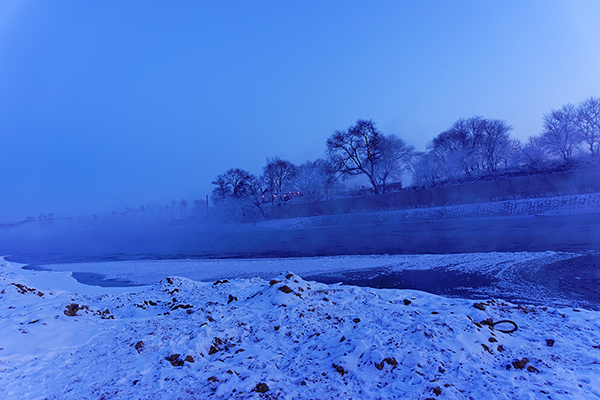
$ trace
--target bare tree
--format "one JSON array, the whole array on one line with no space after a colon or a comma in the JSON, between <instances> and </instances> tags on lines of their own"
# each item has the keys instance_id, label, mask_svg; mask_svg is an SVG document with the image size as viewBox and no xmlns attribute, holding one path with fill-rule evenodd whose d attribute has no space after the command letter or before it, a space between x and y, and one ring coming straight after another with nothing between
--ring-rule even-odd
<instances>
[{"instance_id":1,"label":"bare tree","mask_svg":"<svg viewBox=\"0 0 600 400\"><path fill-rule=\"evenodd\" d=\"M577 128L583 140L586 144L592 157L597 157L600 153L600 98L591 97L580 103L573 116L573 123Z\"/></svg>"},{"instance_id":2,"label":"bare tree","mask_svg":"<svg viewBox=\"0 0 600 400\"><path fill-rule=\"evenodd\" d=\"M175 218L175 207L177 203L174 199L171 199L170 204L171 202L171 220L174 220Z\"/></svg>"},{"instance_id":3,"label":"bare tree","mask_svg":"<svg viewBox=\"0 0 600 400\"><path fill-rule=\"evenodd\" d=\"M414 151L414 147L409 145L403 140L394 135L385 136L387 135L380 135L379 146L381 150L381 156L379 161L376 165L375 171L382 193L385 193L388 179L394 179L399 180L402 174L411 158Z\"/></svg>"},{"instance_id":4,"label":"bare tree","mask_svg":"<svg viewBox=\"0 0 600 400\"><path fill-rule=\"evenodd\" d=\"M230 169L224 173L224 177L225 181L229 186L231 190L231 195L235 197L240 198L245 196L251 181L252 176L249 172L238 168Z\"/></svg>"},{"instance_id":5,"label":"bare tree","mask_svg":"<svg viewBox=\"0 0 600 400\"><path fill-rule=\"evenodd\" d=\"M259 210L262 217L265 217L264 203L263 198L264 200L263 194L264 190L263 185L261 179L253 175L250 175L247 188L245 195L247 201ZM255 222L257 218L250 218Z\"/></svg>"},{"instance_id":6,"label":"bare tree","mask_svg":"<svg viewBox=\"0 0 600 400\"><path fill-rule=\"evenodd\" d=\"M427 152L418 152L414 153L408 164L408 168L413 177L413 184L427 186L432 184L441 177L440 164L434 153L429 151Z\"/></svg>"},{"instance_id":7,"label":"bare tree","mask_svg":"<svg viewBox=\"0 0 600 400\"><path fill-rule=\"evenodd\" d=\"M206 201L201 199L196 199L198 200L194 200L194 205L192 209L192 214L196 216L197 217L199 217L206 214Z\"/></svg>"},{"instance_id":8,"label":"bare tree","mask_svg":"<svg viewBox=\"0 0 600 400\"><path fill-rule=\"evenodd\" d=\"M368 178L376 194L380 193L378 182L375 169L381 158L381 149L379 145L380 137L380 133L372 120L359 120L346 131L336 131L327 141L327 150L328 156L337 171L338 171L344 176L355 176L363 174Z\"/></svg>"},{"instance_id":9,"label":"bare tree","mask_svg":"<svg viewBox=\"0 0 600 400\"><path fill-rule=\"evenodd\" d=\"M517 163L530 170L536 170L547 158L546 154L542 148L542 144L541 136L533 136L528 138L528 142L520 147L517 153Z\"/></svg>"},{"instance_id":10,"label":"bare tree","mask_svg":"<svg viewBox=\"0 0 600 400\"><path fill-rule=\"evenodd\" d=\"M568 104L557 110L553 110L549 113L543 116L543 130L541 138L541 144L548 154L566 161L572 158L578 147L581 142L581 136L576 126L573 122L575 118L576 109L572 104Z\"/></svg>"},{"instance_id":11,"label":"bare tree","mask_svg":"<svg viewBox=\"0 0 600 400\"><path fill-rule=\"evenodd\" d=\"M221 200L231 195L231 188L226 178L225 174L221 174L216 177L215 181L210 182L215 186L212 191L213 198L217 200Z\"/></svg>"},{"instance_id":12,"label":"bare tree","mask_svg":"<svg viewBox=\"0 0 600 400\"><path fill-rule=\"evenodd\" d=\"M180 218L182 221L185 217L185 211L188 205L188 204L187 200L183 199L179 202L180 210Z\"/></svg>"},{"instance_id":13,"label":"bare tree","mask_svg":"<svg viewBox=\"0 0 600 400\"><path fill-rule=\"evenodd\" d=\"M217 210L221 213L221 217L232 220L243 221L255 220L265 215L263 203L263 192L262 183L259 178L242 169L237 168L228 170L223 174L219 175L216 180L211 182L217 186L213 189L213 196L215 199L224 200L217 203ZM260 210L260 216L256 213Z\"/></svg>"},{"instance_id":14,"label":"bare tree","mask_svg":"<svg viewBox=\"0 0 600 400\"><path fill-rule=\"evenodd\" d=\"M263 168L263 172L262 179L265 183L268 189L279 195L284 192L285 185L291 183L296 172L296 167L290 162L286 160L283 160L277 157L268 158L266 164Z\"/></svg>"}]
</instances>

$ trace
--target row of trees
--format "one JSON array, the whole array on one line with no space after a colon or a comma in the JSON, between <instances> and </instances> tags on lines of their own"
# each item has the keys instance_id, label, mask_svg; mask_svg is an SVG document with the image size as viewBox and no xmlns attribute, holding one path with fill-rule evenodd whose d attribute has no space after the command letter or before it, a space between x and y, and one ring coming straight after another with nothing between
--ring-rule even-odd
<instances>
[{"instance_id":1,"label":"row of trees","mask_svg":"<svg viewBox=\"0 0 600 400\"><path fill-rule=\"evenodd\" d=\"M530 137L525 144L509 136L513 128L502 120L475 117L457 120L451 127L433 138L424 152L418 152L398 136L382 134L371 120L359 120L346 130L335 131L326 141L326 158L297 165L277 157L268 158L261 175L257 176L237 167L215 177L212 198L220 204L235 204L242 214L248 216L257 214L264 216L266 204L288 199L300 193L310 201L328 197L330 189L340 180L363 175L369 182L374 193L384 193L392 182L401 180L401 176L407 171L412 173L414 185L429 185L439 181L489 174L509 168L534 169L549 160L567 161L576 155L586 152L596 158L600 152L600 99L591 97L576 106L568 104L543 116L543 133Z\"/></svg>"},{"instance_id":2,"label":"row of trees","mask_svg":"<svg viewBox=\"0 0 600 400\"><path fill-rule=\"evenodd\" d=\"M473 117L469 119L459 119L451 127L434 138L427 146L427 151L415 154L410 164L414 182L420 184L429 184L440 179L451 179L463 175L471 176L482 171L494 172L501 166L506 166L512 154L518 146L518 141L510 138L511 126L500 120Z\"/></svg>"},{"instance_id":3,"label":"row of trees","mask_svg":"<svg viewBox=\"0 0 600 400\"><path fill-rule=\"evenodd\" d=\"M301 193L309 200L319 200L323 194L327 197L327 191L337 179L336 175L330 163L324 160L320 159L297 166L290 162L276 157L268 158L261 175L257 176L243 169L233 168L217 176L212 183L214 187L212 193L213 201L220 205L221 211L229 213L231 217L246 219L254 219L265 216L265 206L270 203L286 201L292 197Z\"/></svg>"},{"instance_id":4,"label":"row of trees","mask_svg":"<svg viewBox=\"0 0 600 400\"><path fill-rule=\"evenodd\" d=\"M596 158L600 152L600 99L591 97L577 105L568 104L557 110L552 110L543 116L543 130L540 134L532 136L524 143L510 137L512 127L504 121L476 117L468 119L459 119L447 130L439 134L428 144L425 152L415 153L409 165L414 184L426 186L438 181L469 177L475 175L479 176L496 172L500 168L518 170L535 170L543 168L550 163L565 163L578 156L586 155Z\"/></svg>"},{"instance_id":5,"label":"row of trees","mask_svg":"<svg viewBox=\"0 0 600 400\"><path fill-rule=\"evenodd\" d=\"M560 158L566 161L584 148L594 157L597 157L600 151L600 98L595 98L591 97L584 101L577 106L570 104L564 105L560 110L553 110L544 116L544 131L540 136L532 138L534 142L538 142L540 147L546 149L550 155Z\"/></svg>"},{"instance_id":6,"label":"row of trees","mask_svg":"<svg viewBox=\"0 0 600 400\"><path fill-rule=\"evenodd\" d=\"M243 216L250 216L257 212L264 216L265 204L287 200L301 193L307 200L312 201L329 197L329 192L338 180L360 175L367 177L375 193L384 193L390 180L398 180L414 154L414 148L396 136L382 134L371 120L358 120L356 124L345 130L337 130L327 141L327 159L319 159L299 165L295 165L289 161L276 157L268 158L261 175L256 176L243 169L233 168L220 175L212 182L215 186L212 192L212 198L220 204L235 204L241 211Z\"/></svg>"}]
</instances>

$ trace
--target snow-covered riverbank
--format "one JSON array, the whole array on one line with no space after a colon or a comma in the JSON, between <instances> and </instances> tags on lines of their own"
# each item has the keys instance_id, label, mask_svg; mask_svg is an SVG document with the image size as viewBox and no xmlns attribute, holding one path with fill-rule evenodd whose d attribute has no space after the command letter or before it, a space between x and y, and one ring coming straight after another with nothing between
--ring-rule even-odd
<instances>
[{"instance_id":1,"label":"snow-covered riverbank","mask_svg":"<svg viewBox=\"0 0 600 400\"><path fill-rule=\"evenodd\" d=\"M264 221L258 224L260 229L271 230L280 230L303 229L324 226L393 223L418 222L454 219L529 216L564 216L586 214L597 214L600 210L600 193L595 193L584 194L496 201L467 204L380 211L376 212L360 212L345 214L337 214L298 218L278 219Z\"/></svg>"},{"instance_id":2,"label":"snow-covered riverbank","mask_svg":"<svg viewBox=\"0 0 600 400\"><path fill-rule=\"evenodd\" d=\"M600 399L600 319L597 312L580 309L519 306L498 300L477 301L446 298L412 290L384 290L308 282L291 273L273 274L272 280L253 278L202 283L184 278L168 277L168 270L157 284L138 288L104 288L82 285L72 279L69 272L28 271L15 264L2 261L0 284L0 397L13 399L118 399L279 398L284 399L377 398L518 399L537 398ZM489 323L509 319L519 326L514 333L502 333L513 328L511 322L490 327Z\"/></svg>"}]
</instances>

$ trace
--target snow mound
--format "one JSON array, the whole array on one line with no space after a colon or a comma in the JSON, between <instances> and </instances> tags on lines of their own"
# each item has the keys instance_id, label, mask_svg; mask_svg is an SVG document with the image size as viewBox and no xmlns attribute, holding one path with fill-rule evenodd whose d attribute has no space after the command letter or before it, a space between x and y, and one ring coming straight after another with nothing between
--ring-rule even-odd
<instances>
[{"instance_id":1,"label":"snow mound","mask_svg":"<svg viewBox=\"0 0 600 400\"><path fill-rule=\"evenodd\" d=\"M269 280L253 279L220 280L208 283L172 276L149 288L135 293L84 295L67 292L46 293L28 285L33 272L22 270L5 262L0 268L0 398L13 399L76 399L89 398L139 399L258 398L311 399L445 398L450 399L576 398L585 399L600 398L600 322L596 311L514 305L494 298L483 302L446 298L412 290L383 290L309 282L288 271Z\"/></svg>"}]
</instances>

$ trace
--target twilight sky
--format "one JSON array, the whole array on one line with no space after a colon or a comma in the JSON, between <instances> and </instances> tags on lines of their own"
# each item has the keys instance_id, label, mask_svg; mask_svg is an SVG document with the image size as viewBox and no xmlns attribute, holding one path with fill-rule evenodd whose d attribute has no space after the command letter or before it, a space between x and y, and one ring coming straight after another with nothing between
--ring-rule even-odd
<instances>
[{"instance_id":1,"label":"twilight sky","mask_svg":"<svg viewBox=\"0 0 600 400\"><path fill-rule=\"evenodd\" d=\"M298 164L324 156L325 140L337 129L346 129L359 118L373 119L384 133L398 135L419 149L460 117L480 116L505 120L514 127L513 136L522 140L541 131L541 115L566 103L600 95L600 2L594 0L422 1L194 1L186 2L130 1L108 2L3 0L0 4L0 223L52 212L57 216L90 215L185 199L192 203L210 193L214 176L236 166L259 175L267 157L278 156Z\"/></svg>"}]
</instances>

